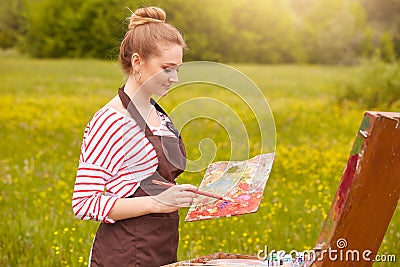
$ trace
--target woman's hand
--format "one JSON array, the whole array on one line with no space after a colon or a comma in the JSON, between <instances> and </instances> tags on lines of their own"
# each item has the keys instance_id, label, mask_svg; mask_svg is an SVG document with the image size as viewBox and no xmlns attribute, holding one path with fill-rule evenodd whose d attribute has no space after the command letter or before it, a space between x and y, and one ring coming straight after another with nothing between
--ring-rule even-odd
<instances>
[{"instance_id":1,"label":"woman's hand","mask_svg":"<svg viewBox=\"0 0 400 267\"><path fill-rule=\"evenodd\" d=\"M197 194L186 190L195 190L198 188L194 186L187 184L183 184L181 185L175 185L169 188L163 192L153 197L155 204L154 209L156 213L167 213L175 211L180 208L185 207L189 207L193 201L193 199L197 197Z\"/></svg>"}]
</instances>

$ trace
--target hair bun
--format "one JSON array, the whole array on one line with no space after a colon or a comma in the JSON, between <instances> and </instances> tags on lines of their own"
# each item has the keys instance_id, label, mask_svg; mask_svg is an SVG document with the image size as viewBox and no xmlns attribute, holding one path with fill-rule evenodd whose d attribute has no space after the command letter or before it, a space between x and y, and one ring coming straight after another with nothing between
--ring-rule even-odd
<instances>
[{"instance_id":1,"label":"hair bun","mask_svg":"<svg viewBox=\"0 0 400 267\"><path fill-rule=\"evenodd\" d=\"M149 6L151 7L146 7L137 9L130 17L130 22L128 27L129 29L133 29L137 26L153 22L156 23L161 23L165 22L166 16L166 14L164 10L158 7L157 7Z\"/></svg>"}]
</instances>

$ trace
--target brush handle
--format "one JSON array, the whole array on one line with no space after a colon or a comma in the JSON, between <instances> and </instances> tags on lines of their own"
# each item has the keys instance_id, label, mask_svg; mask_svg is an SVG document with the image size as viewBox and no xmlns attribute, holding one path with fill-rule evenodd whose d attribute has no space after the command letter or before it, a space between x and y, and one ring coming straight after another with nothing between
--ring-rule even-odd
<instances>
[{"instance_id":1,"label":"brush handle","mask_svg":"<svg viewBox=\"0 0 400 267\"><path fill-rule=\"evenodd\" d=\"M186 191L192 192L197 194L205 196L222 200L225 200L224 197L214 194L198 190L190 189L186 189ZM152 183L164 186L170 187L174 186L174 184L160 181L158 180L152 180Z\"/></svg>"}]
</instances>

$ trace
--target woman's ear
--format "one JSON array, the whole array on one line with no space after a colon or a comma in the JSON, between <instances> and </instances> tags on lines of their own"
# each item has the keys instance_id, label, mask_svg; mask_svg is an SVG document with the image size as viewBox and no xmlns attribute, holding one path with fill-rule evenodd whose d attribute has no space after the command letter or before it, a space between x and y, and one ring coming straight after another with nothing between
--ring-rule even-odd
<instances>
[{"instance_id":1,"label":"woman's ear","mask_svg":"<svg viewBox=\"0 0 400 267\"><path fill-rule=\"evenodd\" d=\"M134 72L135 73L140 71L141 70L142 60L139 54L138 53L134 53L131 58L131 62L132 68Z\"/></svg>"}]
</instances>

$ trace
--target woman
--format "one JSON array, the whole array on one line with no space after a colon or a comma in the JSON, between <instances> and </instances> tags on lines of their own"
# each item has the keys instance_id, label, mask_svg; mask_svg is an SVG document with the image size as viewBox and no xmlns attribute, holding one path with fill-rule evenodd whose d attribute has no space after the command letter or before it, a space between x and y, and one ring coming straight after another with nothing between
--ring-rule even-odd
<instances>
[{"instance_id":1,"label":"woman","mask_svg":"<svg viewBox=\"0 0 400 267\"><path fill-rule=\"evenodd\" d=\"M174 183L178 175L183 172L186 163L184 146L178 131L174 127L165 112L150 98L152 94L161 96L167 93L172 83L177 82L177 69L182 63L183 50L187 47L178 29L165 22L166 13L156 6L137 9L131 16L129 28L120 46L120 63L128 78L125 85L118 90L118 95L96 113L87 126L84 135L72 202L74 213L80 219L101 221L92 246L90 261L90 266L158 266L177 261L178 229L178 208L189 206L197 195L187 190L197 188L190 185L175 185L167 189L151 184L153 179Z\"/></svg>"}]
</instances>

